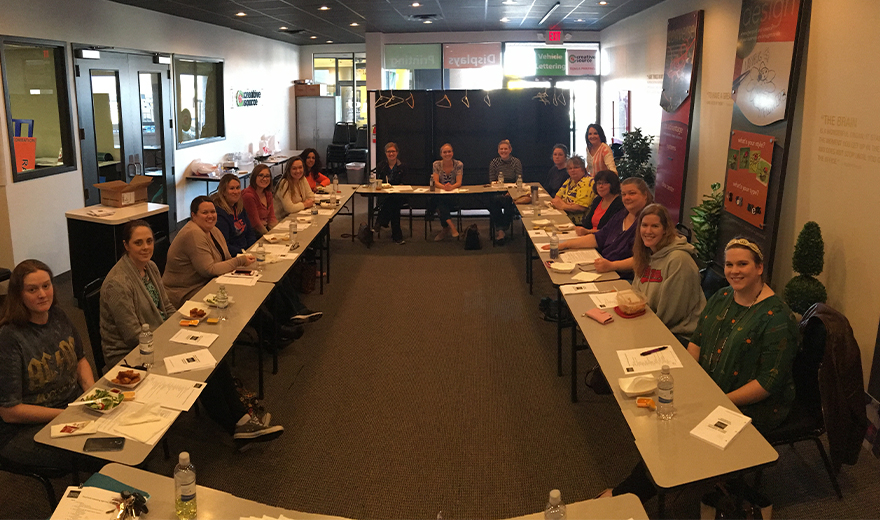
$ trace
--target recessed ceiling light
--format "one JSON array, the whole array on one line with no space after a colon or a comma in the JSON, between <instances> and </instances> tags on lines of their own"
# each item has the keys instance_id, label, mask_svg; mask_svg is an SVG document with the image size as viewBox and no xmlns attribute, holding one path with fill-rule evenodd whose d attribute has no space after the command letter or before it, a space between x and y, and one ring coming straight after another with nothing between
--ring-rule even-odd
<instances>
[{"instance_id":1,"label":"recessed ceiling light","mask_svg":"<svg viewBox=\"0 0 880 520\"><path fill-rule=\"evenodd\" d=\"M281 26L279 29L279 30L284 31L288 29L288 27L286 26Z\"/></svg>"},{"instance_id":2,"label":"recessed ceiling light","mask_svg":"<svg viewBox=\"0 0 880 520\"><path fill-rule=\"evenodd\" d=\"M603 5L601 6L607 5L608 2L603 0L599 2L599 5Z\"/></svg>"},{"instance_id":3,"label":"recessed ceiling light","mask_svg":"<svg viewBox=\"0 0 880 520\"><path fill-rule=\"evenodd\" d=\"M583 19L577 19L576 22L583 22Z\"/></svg>"},{"instance_id":4,"label":"recessed ceiling light","mask_svg":"<svg viewBox=\"0 0 880 520\"><path fill-rule=\"evenodd\" d=\"M326 6L322 6L318 9L323 11L330 10L330 7Z\"/></svg>"},{"instance_id":5,"label":"recessed ceiling light","mask_svg":"<svg viewBox=\"0 0 880 520\"><path fill-rule=\"evenodd\" d=\"M331 40L327 40L326 42L327 44L331 44L334 42Z\"/></svg>"},{"instance_id":6,"label":"recessed ceiling light","mask_svg":"<svg viewBox=\"0 0 880 520\"><path fill-rule=\"evenodd\" d=\"M317 36L314 35L309 38L311 39L317 39Z\"/></svg>"},{"instance_id":7,"label":"recessed ceiling light","mask_svg":"<svg viewBox=\"0 0 880 520\"><path fill-rule=\"evenodd\" d=\"M507 5L514 5L517 3L513 0L504 0L502 3L502 4Z\"/></svg>"},{"instance_id":8,"label":"recessed ceiling light","mask_svg":"<svg viewBox=\"0 0 880 520\"><path fill-rule=\"evenodd\" d=\"M246 13L242 12L237 12L235 16L242 17L246 16Z\"/></svg>"},{"instance_id":9,"label":"recessed ceiling light","mask_svg":"<svg viewBox=\"0 0 880 520\"><path fill-rule=\"evenodd\" d=\"M429 24L433 23L432 22L431 20L426 20L422 23Z\"/></svg>"},{"instance_id":10,"label":"recessed ceiling light","mask_svg":"<svg viewBox=\"0 0 880 520\"><path fill-rule=\"evenodd\" d=\"M351 24L350 22L350 26L355 27L360 25L356 22L352 22Z\"/></svg>"},{"instance_id":11,"label":"recessed ceiling light","mask_svg":"<svg viewBox=\"0 0 880 520\"><path fill-rule=\"evenodd\" d=\"M505 17L501 19L500 20L500 21L505 23L510 21L509 18Z\"/></svg>"},{"instance_id":12,"label":"recessed ceiling light","mask_svg":"<svg viewBox=\"0 0 880 520\"><path fill-rule=\"evenodd\" d=\"M422 5L418 2L414 2L410 5L412 5L412 7L419 7Z\"/></svg>"}]
</instances>

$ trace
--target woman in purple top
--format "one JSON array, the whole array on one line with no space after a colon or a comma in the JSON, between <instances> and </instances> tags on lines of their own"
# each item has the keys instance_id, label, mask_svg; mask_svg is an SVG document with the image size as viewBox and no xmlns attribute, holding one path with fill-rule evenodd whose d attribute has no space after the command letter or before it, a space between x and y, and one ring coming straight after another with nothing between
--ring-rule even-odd
<instances>
[{"instance_id":1,"label":"woman in purple top","mask_svg":"<svg viewBox=\"0 0 880 520\"><path fill-rule=\"evenodd\" d=\"M622 278L631 278L633 267L633 245L636 231L634 224L643 208L653 202L653 196L649 190L647 185L641 178L628 178L621 182L621 198L626 211L620 211L606 223L604 227L594 234L590 234L566 241L559 244L560 251L568 249L587 248L594 248L603 256L595 261L595 268L597 273L603 273L613 271L620 273ZM576 228L579 233L586 233L585 228ZM549 249L549 245L544 245L543 249Z\"/></svg>"}]
</instances>

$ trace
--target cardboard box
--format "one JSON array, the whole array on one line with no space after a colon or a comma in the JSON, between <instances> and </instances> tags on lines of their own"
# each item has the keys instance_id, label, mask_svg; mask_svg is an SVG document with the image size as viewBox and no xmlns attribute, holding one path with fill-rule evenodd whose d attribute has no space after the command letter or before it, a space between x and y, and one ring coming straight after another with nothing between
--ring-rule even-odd
<instances>
[{"instance_id":1,"label":"cardboard box","mask_svg":"<svg viewBox=\"0 0 880 520\"><path fill-rule=\"evenodd\" d=\"M327 96L327 84L312 84L308 85L302 84L295 84L295 97L306 96Z\"/></svg>"},{"instance_id":2,"label":"cardboard box","mask_svg":"<svg viewBox=\"0 0 880 520\"><path fill-rule=\"evenodd\" d=\"M147 193L149 184L152 182L152 178L147 176L134 176L129 184L121 180L118 180L92 185L100 190L101 204L106 206L119 207L129 206L135 204L147 202L148 195Z\"/></svg>"}]
</instances>

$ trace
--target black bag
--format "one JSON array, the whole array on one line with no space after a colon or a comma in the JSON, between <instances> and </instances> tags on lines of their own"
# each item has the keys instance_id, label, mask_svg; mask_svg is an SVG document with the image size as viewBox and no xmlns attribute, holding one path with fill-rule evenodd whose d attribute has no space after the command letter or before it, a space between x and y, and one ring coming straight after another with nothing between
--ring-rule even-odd
<instances>
[{"instance_id":1,"label":"black bag","mask_svg":"<svg viewBox=\"0 0 880 520\"><path fill-rule=\"evenodd\" d=\"M464 250L478 250L482 249L479 230L477 224L472 224L465 230L464 235Z\"/></svg>"},{"instance_id":2,"label":"black bag","mask_svg":"<svg viewBox=\"0 0 880 520\"><path fill-rule=\"evenodd\" d=\"M357 233L357 237L360 242L364 244L369 249L374 240L373 235L373 230L366 225L365 223L361 223L359 229Z\"/></svg>"}]
</instances>

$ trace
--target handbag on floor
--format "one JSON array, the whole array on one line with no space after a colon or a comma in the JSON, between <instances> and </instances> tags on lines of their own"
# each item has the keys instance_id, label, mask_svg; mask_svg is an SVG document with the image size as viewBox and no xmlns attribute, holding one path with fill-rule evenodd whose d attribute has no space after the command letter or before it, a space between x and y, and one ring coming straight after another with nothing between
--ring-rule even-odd
<instances>
[{"instance_id":1,"label":"handbag on floor","mask_svg":"<svg viewBox=\"0 0 880 520\"><path fill-rule=\"evenodd\" d=\"M357 237L360 242L364 244L369 249L374 240L373 235L373 230L368 227L366 223L361 223L359 229L357 233Z\"/></svg>"},{"instance_id":2,"label":"handbag on floor","mask_svg":"<svg viewBox=\"0 0 880 520\"><path fill-rule=\"evenodd\" d=\"M304 258L295 263L292 269L292 275L291 279L297 291L303 294L309 294L315 290L317 271L317 265L316 261Z\"/></svg>"},{"instance_id":3,"label":"handbag on floor","mask_svg":"<svg viewBox=\"0 0 880 520\"><path fill-rule=\"evenodd\" d=\"M465 230L464 235L464 250L478 250L482 249L482 247L479 230L477 224L472 224Z\"/></svg>"}]
</instances>

